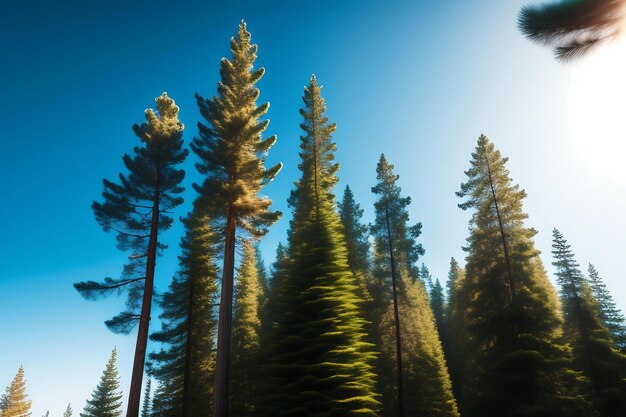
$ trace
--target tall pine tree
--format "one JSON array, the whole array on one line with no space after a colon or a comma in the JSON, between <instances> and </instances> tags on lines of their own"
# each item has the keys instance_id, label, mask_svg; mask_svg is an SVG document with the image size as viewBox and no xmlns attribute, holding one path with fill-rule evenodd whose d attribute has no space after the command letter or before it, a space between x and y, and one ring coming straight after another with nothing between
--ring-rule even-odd
<instances>
[{"instance_id":1,"label":"tall pine tree","mask_svg":"<svg viewBox=\"0 0 626 417\"><path fill-rule=\"evenodd\" d=\"M75 288L86 298L92 300L104 294L118 293L124 289L128 290L127 309L106 323L111 330L127 334L139 320L139 326L129 395L127 417L138 417L139 413L141 389L146 355L157 252L165 247L158 243L158 233L171 227L173 219L167 214L184 201L179 195L185 190L180 185L185 173L176 167L186 159L188 151L182 148L183 142L182 135L184 127L178 120L179 107L164 93L156 100L156 110L148 109L145 113L146 123L135 124L132 129L143 144L134 148L134 157L125 153L123 160L129 175L119 174L119 183L104 180L103 202L94 202L92 206L97 220L104 230L117 232L118 249L132 252L120 279L105 278L103 282L88 281L76 283Z\"/></svg>"},{"instance_id":2,"label":"tall pine tree","mask_svg":"<svg viewBox=\"0 0 626 417\"><path fill-rule=\"evenodd\" d=\"M236 233L238 228L257 239L267 233L267 227L276 222L282 213L270 211L271 199L259 195L260 190L275 177L283 165L278 164L268 169L264 167L267 152L275 143L276 135L263 140L262 135L270 121L260 119L269 110L269 103L256 106L259 90L254 86L264 74L264 68L254 70L253 66L257 56L257 46L251 43L251 35L246 29L246 25L242 20L237 34L230 42L232 60L222 59L220 72L221 80L218 84L218 96L207 100L196 94L197 101L201 114L210 125L199 123L200 136L194 139L191 146L201 160L196 166L205 179L200 186L194 185L200 196L195 205L208 213L215 227L224 237L224 258L219 316L213 417L226 417L228 413L228 393L232 324L232 307Z\"/></svg>"},{"instance_id":3,"label":"tall pine tree","mask_svg":"<svg viewBox=\"0 0 626 417\"><path fill-rule=\"evenodd\" d=\"M419 273L415 263L425 250L415 241L421 233L421 222L409 227L409 214L407 208L411 201L410 197L401 197L401 188L397 185L398 175L394 174L392 166L382 154L376 169L378 183L371 190L379 197L375 204L376 217L372 229L375 252L374 265L378 288L374 293L380 316L378 324L380 328L382 355L379 363L381 379L379 384L383 395L384 415L413 416L458 416L448 373L425 286L418 278Z\"/></svg>"},{"instance_id":4,"label":"tall pine tree","mask_svg":"<svg viewBox=\"0 0 626 417\"><path fill-rule=\"evenodd\" d=\"M626 415L626 357L615 350L610 334L602 324L599 314L598 306L592 296L591 291L567 242L558 230L553 229L553 255L556 260L552 263L556 268L557 280L561 288L561 296L565 317L565 336L573 349L575 369L582 371L590 380L594 405L600 416L613 416Z\"/></svg>"},{"instance_id":5,"label":"tall pine tree","mask_svg":"<svg viewBox=\"0 0 626 417\"><path fill-rule=\"evenodd\" d=\"M0 399L0 417L31 417L30 407L31 409L31 401L27 399L26 388L26 381L24 377L24 372L23 367L20 367L16 375L9 386L6 389L6 391Z\"/></svg>"},{"instance_id":6,"label":"tall pine tree","mask_svg":"<svg viewBox=\"0 0 626 417\"><path fill-rule=\"evenodd\" d=\"M114 348L99 383L93 392L92 397L87 403L82 413L80 413L80 417L118 417L122 415L122 399L123 395L119 389L120 384L118 372L116 365L117 352Z\"/></svg>"},{"instance_id":7,"label":"tall pine tree","mask_svg":"<svg viewBox=\"0 0 626 417\"><path fill-rule=\"evenodd\" d=\"M376 416L380 405L374 390L375 377L372 367L375 356L372 345L364 341L366 322L361 315L356 281L348 266L346 246L341 223L334 206L334 196L331 191L337 180L338 165L334 161L335 144L331 138L336 126L325 117L326 105L321 95L321 89L313 75L303 97L305 106L300 112L303 118L300 155L302 159L299 165L302 174L289 201L294 210L289 235L288 254L282 261L272 291L272 321L274 325L269 352L270 370L263 403L264 416Z\"/></svg>"},{"instance_id":8,"label":"tall pine tree","mask_svg":"<svg viewBox=\"0 0 626 417\"><path fill-rule=\"evenodd\" d=\"M526 192L513 184L505 165L507 161L485 136L481 135L471 161L471 167L466 173L468 178L457 195L465 199L460 208L474 210L470 223L470 235L465 249L468 253L463 291L470 297L465 318L469 336L465 347L469 360L464 382L468 389L461 403L467 406L461 412L472 417L519 416L576 416L587 415L586 403L576 396L575 381L568 381L569 372L566 367L570 354L562 341L560 306L554 289L549 282L532 239L537 231L524 226L527 216L521 208Z\"/></svg>"},{"instance_id":9,"label":"tall pine tree","mask_svg":"<svg viewBox=\"0 0 626 417\"><path fill-rule=\"evenodd\" d=\"M590 264L588 265L589 282L593 296L598 304L600 317L604 325L610 332L616 346L624 353L626 353L626 324L624 316L617 306L605 284L594 265Z\"/></svg>"},{"instance_id":10,"label":"tall pine tree","mask_svg":"<svg viewBox=\"0 0 626 417\"><path fill-rule=\"evenodd\" d=\"M151 373L159 382L159 389L154 395L158 408L153 411L153 416L181 417L208 417L211 413L211 403L213 390L215 361L214 342L216 327L214 310L217 294L217 268L214 263L215 253L214 245L215 237L206 214L195 210L182 220L185 227L185 234L180 243L182 252L179 258L179 272L173 279L168 291L163 295L160 305L163 311L160 317L162 325L161 330L150 335L152 340L163 344L161 350L149 354L153 364Z\"/></svg>"}]
</instances>

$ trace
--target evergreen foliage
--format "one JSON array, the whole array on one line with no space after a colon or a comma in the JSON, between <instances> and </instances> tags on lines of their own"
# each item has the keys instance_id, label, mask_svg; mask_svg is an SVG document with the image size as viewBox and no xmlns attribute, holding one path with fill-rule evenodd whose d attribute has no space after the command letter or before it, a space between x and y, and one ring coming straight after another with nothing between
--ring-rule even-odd
<instances>
[{"instance_id":1,"label":"evergreen foliage","mask_svg":"<svg viewBox=\"0 0 626 417\"><path fill-rule=\"evenodd\" d=\"M588 268L589 280L589 284L594 298L598 304L600 318L603 324L609 331L617 348L626 354L626 326L624 316L615 303L611 294L593 264L589 264Z\"/></svg>"},{"instance_id":2,"label":"evergreen foliage","mask_svg":"<svg viewBox=\"0 0 626 417\"><path fill-rule=\"evenodd\" d=\"M222 59L220 72L221 80L218 84L218 96L207 100L196 94L197 102L202 116L209 124L198 123L200 135L192 141L191 147L202 161L195 165L204 178L202 185L193 185L200 195L195 206L208 213L215 230L223 239L224 261L219 316L214 403L214 417L227 416L228 398L228 382L232 324L232 308L236 230L240 229L255 238L263 236L271 225L281 216L280 212L270 211L271 199L259 195L260 190L275 177L282 167L280 163L268 169L264 167L267 153L276 141L276 135L263 140L262 135L270 121L260 119L269 110L269 103L256 106L259 90L254 86L264 74L264 68L254 69L254 62L257 56L257 46L251 43L251 36L242 20L236 36L231 39L230 45L232 60Z\"/></svg>"},{"instance_id":3,"label":"evergreen foliage","mask_svg":"<svg viewBox=\"0 0 626 417\"><path fill-rule=\"evenodd\" d=\"M368 240L369 232L368 226L361 221L364 211L355 200L354 195L350 187L346 186L342 199L338 206L339 215L343 227L348 253L348 265L358 279L362 282L364 287L371 270L371 266L370 245Z\"/></svg>"},{"instance_id":4,"label":"evergreen foliage","mask_svg":"<svg viewBox=\"0 0 626 417\"><path fill-rule=\"evenodd\" d=\"M185 234L180 243L182 252L179 258L179 272L173 279L167 292L163 294L160 304L163 311L160 316L162 328L151 335L151 339L164 345L159 351L149 354L153 365L150 373L159 381L159 389L154 395L158 408L151 412L154 417L167 416L200 417L210 415L213 386L215 354L214 340L216 333L214 310L217 294L217 278L218 272L214 262L215 254L214 243L215 237L206 214L195 210L182 220L185 227Z\"/></svg>"},{"instance_id":5,"label":"evergreen foliage","mask_svg":"<svg viewBox=\"0 0 626 417\"><path fill-rule=\"evenodd\" d=\"M148 379L148 380L145 387L143 404L141 412L141 417L151 417L152 397L151 398L152 393L151 386L151 379Z\"/></svg>"},{"instance_id":6,"label":"evergreen foliage","mask_svg":"<svg viewBox=\"0 0 626 417\"><path fill-rule=\"evenodd\" d=\"M440 334L442 330L444 325L444 295L443 288L438 278L437 278L434 283L431 289L430 294L430 303L434 316L437 329Z\"/></svg>"},{"instance_id":7,"label":"evergreen foliage","mask_svg":"<svg viewBox=\"0 0 626 417\"><path fill-rule=\"evenodd\" d=\"M393 167L382 154L377 167L377 183L371 190L379 197L375 203L376 217L371 229L374 240L374 269L376 281L374 295L379 317L380 344L382 353L379 363L379 386L383 396L383 415L458 416L448 373L425 286L419 278L419 269L414 265L424 250L416 241L421 233L421 222L409 227L408 207L411 201L410 197L401 197L401 189L396 183L399 178L393 171ZM400 353L402 360L397 360ZM399 395L404 392L404 399Z\"/></svg>"},{"instance_id":8,"label":"evergreen foliage","mask_svg":"<svg viewBox=\"0 0 626 417\"><path fill-rule=\"evenodd\" d=\"M420 268L419 269L418 275L427 289L427 290L431 291L433 287L433 278L427 266L423 263L422 263Z\"/></svg>"},{"instance_id":9,"label":"evergreen foliage","mask_svg":"<svg viewBox=\"0 0 626 417\"><path fill-rule=\"evenodd\" d=\"M565 336L573 349L575 369L580 370L588 377L591 384L594 405L600 416L611 416L626 415L626 357L614 349L613 343L609 332L602 324L599 314L598 306L592 296L590 288L581 271L567 242L558 230L553 229L553 254L555 262L557 280L561 288L561 296L565 317Z\"/></svg>"},{"instance_id":10,"label":"evergreen foliage","mask_svg":"<svg viewBox=\"0 0 626 417\"><path fill-rule=\"evenodd\" d=\"M49 417L49 410L47 410L45 414L44 413L43 417Z\"/></svg>"},{"instance_id":11,"label":"evergreen foliage","mask_svg":"<svg viewBox=\"0 0 626 417\"><path fill-rule=\"evenodd\" d=\"M68 405L64 413L63 412L63 417L71 417L73 413L73 409L71 408L71 404L68 404Z\"/></svg>"},{"instance_id":12,"label":"evergreen foliage","mask_svg":"<svg viewBox=\"0 0 626 417\"><path fill-rule=\"evenodd\" d=\"M114 348L107 364L100 381L93 392L92 397L87 403L82 413L80 413L80 417L118 417L122 415L122 394L119 390L120 384L118 372L116 365L117 352Z\"/></svg>"},{"instance_id":13,"label":"evergreen foliage","mask_svg":"<svg viewBox=\"0 0 626 417\"><path fill-rule=\"evenodd\" d=\"M279 261L278 275L275 276L272 291L272 332L268 355L269 364L263 404L263 416L377 416L380 404L374 391L375 375L372 369L375 356L372 345L364 341L366 321L361 316L356 281L348 266L346 245L340 220L334 206L334 196L331 191L337 180L338 165L334 161L335 144L331 136L336 126L325 117L326 104L321 95L321 89L313 75L303 97L305 106L300 112L303 118L300 155L302 159L299 165L302 175L291 195L290 203L294 210L289 233L287 256Z\"/></svg>"},{"instance_id":14,"label":"evergreen foliage","mask_svg":"<svg viewBox=\"0 0 626 417\"><path fill-rule=\"evenodd\" d=\"M257 399L256 389L261 382L258 373L260 342L259 338L260 324L259 315L262 292L257 254L255 249L249 241L243 240L243 257L238 273L235 297L233 327L233 343L232 350L230 412L234 415L239 417L252 416L256 415L255 403Z\"/></svg>"},{"instance_id":15,"label":"evergreen foliage","mask_svg":"<svg viewBox=\"0 0 626 417\"><path fill-rule=\"evenodd\" d=\"M464 350L469 361L463 383L467 390L461 402L464 406L463 414L467 416L589 416L588 404L576 391L576 376L567 370L569 351L562 341L560 306L554 289L548 280L532 239L536 231L523 225L527 217L522 208L525 191L513 184L505 165L507 161L485 136L481 135L471 161L471 167L466 173L468 179L456 194L464 199L459 208L474 210L470 223L470 233L465 250L468 252L463 292L469 301L465 315L468 336Z\"/></svg>"},{"instance_id":16,"label":"evergreen foliage","mask_svg":"<svg viewBox=\"0 0 626 417\"><path fill-rule=\"evenodd\" d=\"M27 399L26 388L26 380L24 376L24 371L23 367L20 367L16 375L0 399L0 417L31 417L30 407L31 409L31 401Z\"/></svg>"}]
</instances>

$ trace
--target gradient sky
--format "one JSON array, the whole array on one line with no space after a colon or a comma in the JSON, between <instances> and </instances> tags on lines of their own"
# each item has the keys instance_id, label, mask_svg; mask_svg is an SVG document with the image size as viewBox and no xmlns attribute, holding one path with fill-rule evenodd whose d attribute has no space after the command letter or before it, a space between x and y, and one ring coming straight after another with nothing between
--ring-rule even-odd
<instances>
[{"instance_id":1,"label":"gradient sky","mask_svg":"<svg viewBox=\"0 0 626 417\"><path fill-rule=\"evenodd\" d=\"M242 17L259 47L258 65L267 68L260 85L262 101L271 101L269 132L280 138L267 162L284 161L285 169L265 191L286 214L286 200L297 174L300 114L302 89L314 72L323 86L330 119L336 122L340 182L337 193L350 183L370 222L373 217L371 186L375 183L375 165L382 151L396 167L404 193L412 197L411 220L423 222L424 261L435 276L445 280L450 257L462 258L469 214L459 210L455 196L479 134L485 133L508 158L511 177L528 192L525 208L530 217L528 223L539 231L536 241L549 272L551 231L556 225L569 241L581 264L595 263L622 308L626 308L626 285L623 279L623 249L626 244L626 183L621 161L625 145L609 135L580 135L576 122L583 119L576 104L592 102L601 120L606 100L588 99L603 76L592 55L584 62L564 66L554 61L550 52L526 41L516 30L517 11L529 0L415 1L192 1L23 1L6 3L0 16L0 122L0 178L5 178L0 215L3 223L0 238L0 390L10 382L20 365L24 365L34 417L49 411L60 416L69 401L78 415L98 381L113 346L117 346L123 392L127 394L135 337L110 334L102 323L121 309L124 297L98 302L84 301L71 286L77 281L118 275L126 256L116 250L114 236L103 233L93 218L90 203L100 197L102 177L114 178L122 168L121 156L138 143L130 127L143 119L143 112L165 90L180 105L186 143L197 133L198 112L193 94L215 95L220 58L229 54L228 43ZM164 291L176 269L180 225L162 235L170 248L158 262L156 288ZM285 216L261 243L267 265L271 264L277 242L284 240L289 216ZM189 157L186 202L177 212L184 216L194 197L190 183L200 180ZM623 104L624 81L618 86L606 84L605 95L611 103Z\"/></svg>"}]
</instances>

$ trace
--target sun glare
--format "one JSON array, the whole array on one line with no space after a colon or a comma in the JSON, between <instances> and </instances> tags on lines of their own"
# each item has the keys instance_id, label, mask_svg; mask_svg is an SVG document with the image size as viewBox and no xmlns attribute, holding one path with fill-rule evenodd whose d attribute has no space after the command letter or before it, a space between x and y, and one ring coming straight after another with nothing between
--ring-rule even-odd
<instances>
[{"instance_id":1,"label":"sun glare","mask_svg":"<svg viewBox=\"0 0 626 417\"><path fill-rule=\"evenodd\" d=\"M569 120L569 138L573 140L574 157L585 173L626 184L626 36L621 36L573 64L570 83L568 106Z\"/></svg>"}]
</instances>

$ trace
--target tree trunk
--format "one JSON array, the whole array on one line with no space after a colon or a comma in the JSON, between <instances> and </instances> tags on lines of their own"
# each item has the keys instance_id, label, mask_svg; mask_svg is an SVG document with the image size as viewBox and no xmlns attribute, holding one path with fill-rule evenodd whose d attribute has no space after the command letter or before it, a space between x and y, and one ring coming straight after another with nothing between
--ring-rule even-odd
<instances>
[{"instance_id":1,"label":"tree trunk","mask_svg":"<svg viewBox=\"0 0 626 417\"><path fill-rule=\"evenodd\" d=\"M231 334L232 330L232 310L234 267L236 217L232 206L228 208L225 243L224 261L219 314L218 331L217 352L215 376L214 398L213 409L213 417L228 417L228 406L229 394L228 394L230 359Z\"/></svg>"},{"instance_id":2,"label":"tree trunk","mask_svg":"<svg viewBox=\"0 0 626 417\"><path fill-rule=\"evenodd\" d=\"M389 218L388 204L386 204L385 209L386 223L388 235L388 246L390 257L392 282L393 302L395 326L396 340L397 379L398 399L398 417L404 417L404 399L402 356L401 341L401 335L399 313L397 294L397 274L391 234L391 230Z\"/></svg>"},{"instance_id":3,"label":"tree trunk","mask_svg":"<svg viewBox=\"0 0 626 417\"><path fill-rule=\"evenodd\" d=\"M159 181L159 173L157 168L157 176L155 190L155 195L152 209L151 226L148 249L144 290L136 345L134 359L127 411L127 417L139 417L140 400L146 353L151 309L151 304L153 296L154 275L156 262L158 231L160 190Z\"/></svg>"}]
</instances>

